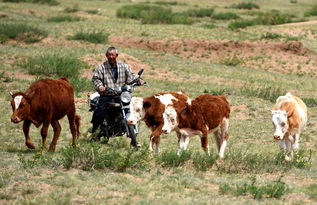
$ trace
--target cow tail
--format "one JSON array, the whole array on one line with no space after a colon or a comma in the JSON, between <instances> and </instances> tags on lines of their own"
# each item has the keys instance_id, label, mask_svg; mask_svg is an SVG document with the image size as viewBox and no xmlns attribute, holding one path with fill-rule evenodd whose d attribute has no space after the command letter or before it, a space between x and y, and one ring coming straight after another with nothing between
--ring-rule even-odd
<instances>
[{"instance_id":1,"label":"cow tail","mask_svg":"<svg viewBox=\"0 0 317 205\"><path fill-rule=\"evenodd\" d=\"M77 113L75 116L76 131L77 139L78 139L81 133L80 132L80 122L81 118Z\"/></svg>"}]
</instances>

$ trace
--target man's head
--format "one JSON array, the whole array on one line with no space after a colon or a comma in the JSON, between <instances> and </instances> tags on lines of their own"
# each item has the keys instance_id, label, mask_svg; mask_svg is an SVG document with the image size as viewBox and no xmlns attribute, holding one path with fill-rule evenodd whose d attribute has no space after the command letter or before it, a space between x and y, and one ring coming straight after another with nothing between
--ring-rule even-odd
<instances>
[{"instance_id":1,"label":"man's head","mask_svg":"<svg viewBox=\"0 0 317 205\"><path fill-rule=\"evenodd\" d=\"M107 58L110 65L112 66L116 64L116 59L118 56L118 52L116 48L112 46L110 47L108 47L106 51L106 54L105 54Z\"/></svg>"}]
</instances>

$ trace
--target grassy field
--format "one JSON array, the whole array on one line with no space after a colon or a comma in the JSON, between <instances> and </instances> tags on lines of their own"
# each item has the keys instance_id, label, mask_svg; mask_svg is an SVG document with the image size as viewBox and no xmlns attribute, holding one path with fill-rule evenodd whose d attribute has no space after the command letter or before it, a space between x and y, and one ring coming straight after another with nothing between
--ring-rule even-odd
<instances>
[{"instance_id":1,"label":"grassy field","mask_svg":"<svg viewBox=\"0 0 317 205\"><path fill-rule=\"evenodd\" d=\"M317 204L317 198L317 101L316 97L317 55L317 5L314 0L253 0L259 9L239 9L235 6L244 1L226 0L208 0L204 1L182 0L173 1L83 0L58 0L57 4L50 0L21 2L2 0L0 6L0 95L1 99L0 120L0 204ZM226 96L232 107L229 132L230 137L223 161L218 159L214 140L210 135L211 156L206 156L200 147L198 135L191 139L187 152L177 157L177 138L175 133L161 136L161 152L158 156L148 151L150 130L141 121L138 139L143 146L139 151L132 150L126 137L111 139L108 145L90 142L90 134L86 133L90 125L91 113L86 102L86 94L91 88L90 79L92 70L104 60L104 49L111 45L118 46L120 53L120 59L131 65L133 70L145 69L143 77L149 86L136 88L134 96L146 97L162 91L184 90L191 99L204 93ZM82 119L81 136L76 149L71 147L71 135L66 118L60 121L63 129L55 153L48 153L46 148L41 148L40 130L31 125L30 136L37 146L35 150L29 150L24 144L22 124L11 124L10 92L25 91L32 82L43 77L57 78L62 74L70 78L76 89L76 109ZM302 98L308 106L308 124L300 139L300 148L293 161L286 163L274 138L270 111L276 98L289 91ZM169 9L177 20L188 17L191 24L145 23L150 14L137 19L117 17L117 11L125 6L131 6L128 10L141 3L148 6L157 6ZM206 8L214 10L212 16L186 16L190 10L198 11ZM240 21L244 23L251 20L254 25L230 30L229 25ZM213 14L220 14L226 17L233 14L239 15L239 19L217 19ZM48 144L53 136L50 127ZM287 23L280 24L276 22L287 19Z\"/></svg>"}]
</instances>

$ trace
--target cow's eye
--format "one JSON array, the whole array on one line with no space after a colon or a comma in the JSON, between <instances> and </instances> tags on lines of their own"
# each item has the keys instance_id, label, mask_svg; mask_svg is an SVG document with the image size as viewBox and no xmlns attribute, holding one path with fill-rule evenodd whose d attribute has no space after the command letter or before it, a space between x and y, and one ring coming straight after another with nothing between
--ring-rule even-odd
<instances>
[{"instance_id":1,"label":"cow's eye","mask_svg":"<svg viewBox=\"0 0 317 205\"><path fill-rule=\"evenodd\" d=\"M285 122L282 122L281 125L283 128L285 126Z\"/></svg>"},{"instance_id":2,"label":"cow's eye","mask_svg":"<svg viewBox=\"0 0 317 205\"><path fill-rule=\"evenodd\" d=\"M176 121L173 119L171 119L171 122L174 123Z\"/></svg>"},{"instance_id":3,"label":"cow's eye","mask_svg":"<svg viewBox=\"0 0 317 205\"><path fill-rule=\"evenodd\" d=\"M140 112L140 111L139 107L137 110L136 108L136 112Z\"/></svg>"}]
</instances>

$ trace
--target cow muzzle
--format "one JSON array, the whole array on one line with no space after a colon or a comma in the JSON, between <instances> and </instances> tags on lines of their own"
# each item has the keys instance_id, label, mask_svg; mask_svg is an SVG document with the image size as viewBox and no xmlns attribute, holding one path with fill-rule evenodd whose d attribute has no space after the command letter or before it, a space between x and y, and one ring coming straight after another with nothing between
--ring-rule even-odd
<instances>
[{"instance_id":1,"label":"cow muzzle","mask_svg":"<svg viewBox=\"0 0 317 205\"><path fill-rule=\"evenodd\" d=\"M281 140L282 138L280 136L274 135L274 139L277 140Z\"/></svg>"},{"instance_id":2,"label":"cow muzzle","mask_svg":"<svg viewBox=\"0 0 317 205\"><path fill-rule=\"evenodd\" d=\"M130 125L134 125L137 124L133 122L133 120L127 120L127 124Z\"/></svg>"},{"instance_id":3,"label":"cow muzzle","mask_svg":"<svg viewBox=\"0 0 317 205\"><path fill-rule=\"evenodd\" d=\"M11 118L11 122L16 123L18 123L22 120L16 116L12 116Z\"/></svg>"}]
</instances>

